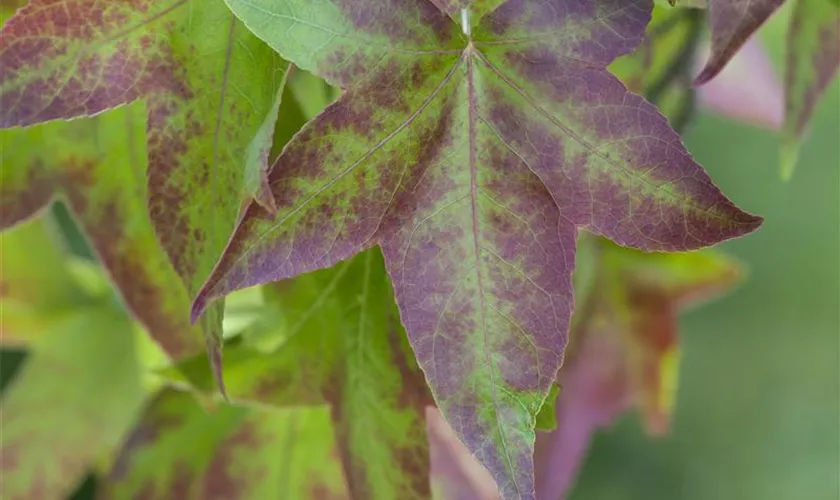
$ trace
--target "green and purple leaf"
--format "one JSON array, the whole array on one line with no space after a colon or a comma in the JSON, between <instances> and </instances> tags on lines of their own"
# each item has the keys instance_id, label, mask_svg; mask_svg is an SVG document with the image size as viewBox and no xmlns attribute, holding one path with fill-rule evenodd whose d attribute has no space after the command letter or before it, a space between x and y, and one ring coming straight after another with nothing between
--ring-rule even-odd
<instances>
[{"instance_id":1,"label":"green and purple leaf","mask_svg":"<svg viewBox=\"0 0 840 500\"><path fill-rule=\"evenodd\" d=\"M785 77L785 119L782 132L781 158L783 178L788 179L792 176L798 157L800 145L818 100L834 78L840 66L840 8L827 0L796 0L788 34L787 47L787 65Z\"/></svg>"},{"instance_id":2,"label":"green and purple leaf","mask_svg":"<svg viewBox=\"0 0 840 500\"><path fill-rule=\"evenodd\" d=\"M335 267L266 286L264 290L267 308L264 318L242 333L243 345L229 348L225 371L228 393L233 402L249 405L282 407L326 404L330 406L337 440L351 497L364 499L425 498L430 497L428 444L424 422L426 406L433 403L400 323L381 253L377 250L371 250ZM209 381L208 374L194 375L193 368L183 368L193 379Z\"/></svg>"},{"instance_id":3,"label":"green and purple leaf","mask_svg":"<svg viewBox=\"0 0 840 500\"><path fill-rule=\"evenodd\" d=\"M4 128L93 115L143 97L148 105L148 205L157 236L190 294L195 294L221 252L240 211L243 192L271 207L271 198L260 190L260 165L266 144L264 130L271 127L287 64L236 21L222 1L177 0L160 2L151 0L75 1L33 0L6 23L0 33L0 64L5 69L0 77L0 125ZM222 304L213 307L201 322L213 365L219 371ZM246 179L246 171L256 175L256 183Z\"/></svg>"},{"instance_id":4,"label":"green and purple leaf","mask_svg":"<svg viewBox=\"0 0 840 500\"><path fill-rule=\"evenodd\" d=\"M639 410L649 432L656 436L667 432L674 398L679 359L677 314L679 309L719 294L737 282L740 272L736 263L715 252L700 252L680 254L646 254L618 247L606 242L598 242L597 276L575 328L567 362L558 374L563 393L557 404L558 430L538 436L536 453L538 486L537 498L564 498L574 483L579 466L588 451L590 441L595 432L612 424L619 415L632 408Z\"/></svg>"},{"instance_id":5,"label":"green and purple leaf","mask_svg":"<svg viewBox=\"0 0 840 500\"><path fill-rule=\"evenodd\" d=\"M135 347L134 327L128 318L103 299L100 303L65 311L57 311L45 330L38 333L25 364L3 397L0 414L3 429L0 433L0 496L5 500L23 500L65 498L75 489L91 466L111 452L129 430L146 397L146 391L143 387Z\"/></svg>"},{"instance_id":6,"label":"green and purple leaf","mask_svg":"<svg viewBox=\"0 0 840 500\"><path fill-rule=\"evenodd\" d=\"M622 244L646 250L677 251L703 247L756 230L762 219L740 211L715 186L659 112L604 70L614 59L635 49L642 39L652 6L644 0L587 0L580 2L510 0L474 24L470 35L430 2L399 0L319 3L316 10L309 1L228 0L228 5L249 28L291 62L346 90L337 101L304 127L285 148L268 175L278 210L274 215L251 203L216 267L194 302L193 315L201 314L212 300L235 290L331 266L373 246L381 246L410 342L442 413L468 447L492 473L505 498L534 498L532 451L535 419L561 364L573 302L571 282L577 229L582 227Z\"/></svg>"},{"instance_id":7,"label":"green and purple leaf","mask_svg":"<svg viewBox=\"0 0 840 500\"><path fill-rule=\"evenodd\" d=\"M176 361L201 351L201 332L190 324L188 314L189 296L158 242L149 220L146 198L145 127L144 107L139 103L91 118L67 122L55 122L27 128L0 131L0 220L0 228L8 228L39 213L56 197L62 198L69 206L129 309L170 357ZM29 267L18 267L19 273Z\"/></svg>"},{"instance_id":8,"label":"green and purple leaf","mask_svg":"<svg viewBox=\"0 0 840 500\"><path fill-rule=\"evenodd\" d=\"M783 4L785 0L709 0L709 19L711 30L711 53L706 64L695 80L695 85L701 85L711 80L722 70L735 54L762 24Z\"/></svg>"},{"instance_id":9,"label":"green and purple leaf","mask_svg":"<svg viewBox=\"0 0 840 500\"><path fill-rule=\"evenodd\" d=\"M295 409L279 411L260 411L223 405L209 411L197 403L190 394L165 389L151 402L135 428L123 445L121 452L110 473L101 483L102 499L141 498L145 499L222 500L232 499L253 500L271 498L296 499L301 498L348 499L339 463L334 454L334 441L326 410L320 409Z\"/></svg>"}]
</instances>

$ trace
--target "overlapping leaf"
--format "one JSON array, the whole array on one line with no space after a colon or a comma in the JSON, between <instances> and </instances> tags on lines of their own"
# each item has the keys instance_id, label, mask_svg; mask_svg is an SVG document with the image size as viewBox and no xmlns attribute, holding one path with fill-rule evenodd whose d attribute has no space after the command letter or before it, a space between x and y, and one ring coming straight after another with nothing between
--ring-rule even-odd
<instances>
[{"instance_id":1,"label":"overlapping leaf","mask_svg":"<svg viewBox=\"0 0 840 500\"><path fill-rule=\"evenodd\" d=\"M432 402L422 374L417 366L401 326L380 251L372 250L331 268L265 287L267 313L255 326L242 333L243 345L228 349L225 374L230 399L238 403L278 406L311 405L330 404L340 453L352 498L380 499L403 498L428 498L430 494L428 445L424 423L425 407ZM210 379L197 373L204 365L192 363L183 368L193 380Z\"/></svg>"},{"instance_id":2,"label":"overlapping leaf","mask_svg":"<svg viewBox=\"0 0 840 500\"><path fill-rule=\"evenodd\" d=\"M649 250L683 250L701 247L754 230L761 220L739 210L715 187L656 109L628 91L604 69L613 59L634 49L642 38L652 7L643 0L588 0L580 2L510 0L465 30L430 2L399 0L380 2L229 0L228 4L246 25L287 59L347 91L289 142L268 176L278 210L274 215L253 204L245 213L217 267L196 300L193 311L200 314L211 300L240 288L290 277L334 264L376 244L381 245L411 344L445 418L496 479L505 497L533 498L532 457L534 419L561 363L572 302L571 280L577 228L584 227L623 244Z\"/></svg>"},{"instance_id":3,"label":"overlapping leaf","mask_svg":"<svg viewBox=\"0 0 840 500\"><path fill-rule=\"evenodd\" d=\"M51 0L33 0L6 23L0 33L0 66L0 127L28 125L49 120L88 116L143 97L148 103L148 191L150 211L157 235L189 292L194 293L214 263L236 219L243 193L253 194L270 206L270 200L244 181L245 171L258 171L269 134L258 134L259 129L269 128L286 64L235 20L221 0L118 1L75 0L70 3ZM217 366L219 353L215 352L221 333L221 306L216 307L205 317L204 330ZM33 210L36 200L18 199L19 206Z\"/></svg>"},{"instance_id":4,"label":"overlapping leaf","mask_svg":"<svg viewBox=\"0 0 840 500\"><path fill-rule=\"evenodd\" d=\"M782 176L789 179L793 172L798 156L801 141L818 100L834 78L840 66L840 8L829 0L796 0L788 34L787 49L787 65L785 77L785 120L782 133Z\"/></svg>"},{"instance_id":5,"label":"overlapping leaf","mask_svg":"<svg viewBox=\"0 0 840 500\"><path fill-rule=\"evenodd\" d=\"M785 0L709 0L709 19L712 36L711 54L705 66L695 80L696 85L703 84L715 77L756 30L783 4Z\"/></svg>"},{"instance_id":6,"label":"overlapping leaf","mask_svg":"<svg viewBox=\"0 0 840 500\"><path fill-rule=\"evenodd\" d=\"M677 313L680 308L719 293L732 285L739 277L739 269L735 263L719 254L708 252L677 254L644 254L598 241L601 247L595 283L574 331L568 361L561 371L559 380L564 390L557 406L558 430L540 437L538 444L538 498L562 498L573 483L579 464L585 455L594 431L611 424L618 415L633 407L641 412L650 433L659 435L667 430L675 389L679 350L677 343Z\"/></svg>"},{"instance_id":7,"label":"overlapping leaf","mask_svg":"<svg viewBox=\"0 0 840 500\"><path fill-rule=\"evenodd\" d=\"M609 66L609 70L621 79L630 90L643 95L667 116L672 127L677 131L681 131L693 115L695 107L695 97L691 82L691 73L701 27L702 13L695 9L674 9L656 6L644 40L637 50L618 59Z\"/></svg>"},{"instance_id":8,"label":"overlapping leaf","mask_svg":"<svg viewBox=\"0 0 840 500\"><path fill-rule=\"evenodd\" d=\"M106 301L100 300L69 311L60 309L50 312L42 309L28 327L43 326L42 330L26 332L34 339L26 362L6 393L0 406L0 498L11 500L26 500L46 498L63 498L74 490L91 465L115 448L131 425L146 396L141 381L134 336L134 327L126 316Z\"/></svg>"},{"instance_id":9,"label":"overlapping leaf","mask_svg":"<svg viewBox=\"0 0 840 500\"><path fill-rule=\"evenodd\" d=\"M126 441L110 474L103 480L101 498L123 498L204 500L219 499L337 499L348 498L339 464L334 454L334 442L327 413L324 409L293 409L281 411L260 411L223 405L208 412L188 394L167 390L160 393L148 407L133 432Z\"/></svg>"},{"instance_id":10,"label":"overlapping leaf","mask_svg":"<svg viewBox=\"0 0 840 500\"><path fill-rule=\"evenodd\" d=\"M175 359L191 356L201 349L201 334L191 325L185 312L189 305L189 296L158 243L148 217L145 180L144 109L140 103L91 118L67 123L57 122L24 129L0 131L0 200L0 223L6 228L37 213L55 197L65 198L129 308L170 356ZM31 266L15 266L19 273Z\"/></svg>"}]
</instances>

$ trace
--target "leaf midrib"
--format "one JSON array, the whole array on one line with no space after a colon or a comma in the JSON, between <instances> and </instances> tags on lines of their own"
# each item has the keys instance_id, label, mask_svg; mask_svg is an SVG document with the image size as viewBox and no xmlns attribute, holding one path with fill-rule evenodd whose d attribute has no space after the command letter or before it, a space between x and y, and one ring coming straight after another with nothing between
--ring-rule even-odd
<instances>
[{"instance_id":1,"label":"leaf midrib","mask_svg":"<svg viewBox=\"0 0 840 500\"><path fill-rule=\"evenodd\" d=\"M479 225L478 204L477 160L476 156L477 148L477 124L478 120L477 99L475 87L475 72L473 67L476 51L471 41L466 50L468 105L469 170L470 174L470 198L475 262L474 271L476 275L478 293L481 306L482 339L484 346L484 356L488 371L493 409L495 415L494 419L501 443L502 453L513 485L517 495L521 497L521 493L508 449L504 430L501 423L497 391L495 368L489 348L490 344L487 326L487 313L488 305L480 263L482 259Z\"/></svg>"}]
</instances>

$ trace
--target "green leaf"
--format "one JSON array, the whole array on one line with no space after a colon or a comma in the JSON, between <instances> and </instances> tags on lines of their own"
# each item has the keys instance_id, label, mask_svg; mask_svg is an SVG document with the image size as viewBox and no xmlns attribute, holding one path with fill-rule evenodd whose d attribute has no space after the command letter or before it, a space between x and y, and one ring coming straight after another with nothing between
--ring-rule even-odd
<instances>
[{"instance_id":1,"label":"green leaf","mask_svg":"<svg viewBox=\"0 0 840 500\"><path fill-rule=\"evenodd\" d=\"M373 249L335 267L264 287L268 309L265 317L249 330L242 333L243 345L228 349L225 373L229 396L233 402L251 405L287 406L330 404L339 447L352 497L369 499L426 498L430 495L428 446L424 423L425 407L432 402L422 374L417 366L401 325L380 252ZM182 368L192 379L209 381L209 373L194 362Z\"/></svg>"},{"instance_id":2,"label":"green leaf","mask_svg":"<svg viewBox=\"0 0 840 500\"><path fill-rule=\"evenodd\" d=\"M787 64L785 80L785 119L782 131L781 146L781 170L783 179L787 180L791 178L797 161L801 142L807 131L807 127L819 99L835 77L840 66L840 10L825 0L796 0L788 33L787 48Z\"/></svg>"},{"instance_id":3,"label":"green leaf","mask_svg":"<svg viewBox=\"0 0 840 500\"><path fill-rule=\"evenodd\" d=\"M37 498L62 498L71 493L90 467L117 446L125 433L129 430L147 394L141 383L131 322L121 313L110 307L101 305L81 308L54 321L39 336L23 367L4 396L0 412L3 428L0 434L0 496L5 500L29 500Z\"/></svg>"},{"instance_id":4,"label":"green leaf","mask_svg":"<svg viewBox=\"0 0 840 500\"><path fill-rule=\"evenodd\" d=\"M0 125L4 128L91 115L142 98L148 103L147 149L149 210L157 236L190 294L195 293L218 257L237 218L244 192L271 206L269 195L259 190L260 183L246 178L260 180L261 161L287 64L237 22L221 0L114 1L81 0L71 9L49 0L33 0L2 26L0 52ZM213 307L201 321L212 364L218 373L221 357L222 304ZM21 202L32 208L29 199Z\"/></svg>"},{"instance_id":5,"label":"green leaf","mask_svg":"<svg viewBox=\"0 0 840 500\"><path fill-rule=\"evenodd\" d=\"M334 456L334 442L327 412L322 409L297 409L278 411L259 411L223 405L207 411L188 394L165 389L150 403L133 432L126 441L110 474L102 482L102 498L121 499L125 498L202 500L215 498L249 500L266 499L347 498L339 465Z\"/></svg>"},{"instance_id":6,"label":"green leaf","mask_svg":"<svg viewBox=\"0 0 840 500\"><path fill-rule=\"evenodd\" d=\"M477 6L464 27L430 3L410 0L311 1L228 0L228 5L247 26L292 63L345 90L339 99L306 125L283 150L268 177L279 211L272 215L253 203L245 212L224 253L193 305L198 315L215 299L241 288L280 280L334 265L372 247L381 246L411 345L442 413L469 448L492 473L505 498L533 498L532 457L535 419L561 364L573 302L571 281L577 229L584 228L626 245L647 250L674 251L703 247L753 231L761 220L734 207L693 160L663 116L604 70L616 57L631 52L641 41L653 7L647 0L587 0L569 5L563 0L510 0L483 17Z\"/></svg>"},{"instance_id":7,"label":"green leaf","mask_svg":"<svg viewBox=\"0 0 840 500\"><path fill-rule=\"evenodd\" d=\"M556 428L557 424L555 406L561 390L559 386L555 384L553 384L546 399L536 417L536 421L535 426L536 430L546 431L550 431Z\"/></svg>"},{"instance_id":8,"label":"green leaf","mask_svg":"<svg viewBox=\"0 0 840 500\"><path fill-rule=\"evenodd\" d=\"M331 87L323 80L305 71L295 68L291 75L288 87L294 96L307 120L312 119L324 110L324 108L338 97L335 88Z\"/></svg>"},{"instance_id":9,"label":"green leaf","mask_svg":"<svg viewBox=\"0 0 840 500\"><path fill-rule=\"evenodd\" d=\"M61 252L55 232L43 219L39 218L20 225L9 231L0 234L0 276L0 330L0 343L5 347L12 346L25 347L38 338L52 320L58 319L59 313L66 313L91 302L91 297L80 286L74 276L65 264L66 256Z\"/></svg>"},{"instance_id":10,"label":"green leaf","mask_svg":"<svg viewBox=\"0 0 840 500\"><path fill-rule=\"evenodd\" d=\"M189 296L158 242L149 220L146 198L145 130L144 107L139 103L92 118L65 123L57 122L27 128L0 131L0 201L0 226L8 228L38 213L53 199L60 196L68 204L129 309L173 360L191 356L201 349L201 333L190 325L188 316ZM29 269L51 269L42 264L35 267L20 263L17 273ZM54 255L48 258L55 266L66 257ZM43 251L50 249L44 242Z\"/></svg>"}]
</instances>

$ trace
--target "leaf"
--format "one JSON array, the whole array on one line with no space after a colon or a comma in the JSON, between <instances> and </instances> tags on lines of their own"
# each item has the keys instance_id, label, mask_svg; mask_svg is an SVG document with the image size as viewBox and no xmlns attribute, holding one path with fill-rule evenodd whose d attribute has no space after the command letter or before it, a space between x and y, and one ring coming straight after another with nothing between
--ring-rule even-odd
<instances>
[{"instance_id":1,"label":"leaf","mask_svg":"<svg viewBox=\"0 0 840 500\"><path fill-rule=\"evenodd\" d=\"M557 424L555 408L556 402L560 393L560 387L555 384L551 386L548 396L536 416L535 429L543 431L549 431L555 429Z\"/></svg>"},{"instance_id":2,"label":"leaf","mask_svg":"<svg viewBox=\"0 0 840 500\"><path fill-rule=\"evenodd\" d=\"M256 135L251 141L248 147L244 182L247 194L245 201L253 200L271 213L276 212L277 208L268 183L269 156L274 142L274 134L277 124L277 120L282 100L284 83L277 92L272 108L261 125ZM286 71L284 78L288 75Z\"/></svg>"},{"instance_id":3,"label":"leaf","mask_svg":"<svg viewBox=\"0 0 840 500\"><path fill-rule=\"evenodd\" d=\"M0 234L0 308L0 344L4 347L14 346L23 347L38 339L55 314L49 314L57 311L66 312L83 306L91 300L78 284L65 264L65 257L59 249L57 242L47 223L41 219L36 219Z\"/></svg>"},{"instance_id":4,"label":"leaf","mask_svg":"<svg viewBox=\"0 0 840 500\"><path fill-rule=\"evenodd\" d=\"M701 85L708 82L716 76L749 38L786 0L709 0L709 16L711 31L711 53L705 66L695 80L695 85Z\"/></svg>"},{"instance_id":5,"label":"leaf","mask_svg":"<svg viewBox=\"0 0 840 500\"><path fill-rule=\"evenodd\" d=\"M25 364L4 396L0 410L3 431L0 435L0 496L5 500L25 500L45 498L64 498L72 492L94 462L117 446L130 427L146 396L146 391L142 386L134 345L132 325L124 315L107 305L100 304L78 309L51 323L46 331L41 332Z\"/></svg>"},{"instance_id":6,"label":"leaf","mask_svg":"<svg viewBox=\"0 0 840 500\"><path fill-rule=\"evenodd\" d=\"M427 421L432 469L432 483L435 494L434 498L444 500L499 500L499 493L492 478L486 469L479 464L458 438L450 426L435 408L427 408Z\"/></svg>"},{"instance_id":7,"label":"leaf","mask_svg":"<svg viewBox=\"0 0 840 500\"><path fill-rule=\"evenodd\" d=\"M603 69L618 56L632 51L642 38L652 7L644 0L584 0L570 10L560 1L511 0L480 20L469 36L430 3L405 0L311 3L307 1L231 0L227 2L244 23L292 63L346 90L338 100L307 125L287 144L268 177L279 211L271 216L253 204L245 212L221 259L194 302L193 314L200 314L213 299L249 286L283 279L333 265L375 245L381 246L410 342L444 417L495 478L505 498L533 498L532 457L535 417L560 366L573 299L571 285L576 233L580 226L634 248L668 251L698 248L753 231L762 220L739 210L716 188L654 107L629 92Z\"/></svg>"},{"instance_id":8,"label":"leaf","mask_svg":"<svg viewBox=\"0 0 840 500\"><path fill-rule=\"evenodd\" d=\"M787 68L785 78L785 118L782 131L781 158L782 177L787 180L792 176L798 157L800 144L817 102L836 75L840 64L840 9L825 0L796 0L788 34L787 47Z\"/></svg>"},{"instance_id":9,"label":"leaf","mask_svg":"<svg viewBox=\"0 0 840 500\"><path fill-rule=\"evenodd\" d=\"M695 105L694 90L691 84L692 63L695 57L703 15L700 11L693 9L673 9L662 7L654 7L652 21L648 26L646 35L639 49L616 60L609 66L609 70L621 79L630 90L641 94L660 109L675 130L682 131L694 112Z\"/></svg>"},{"instance_id":10,"label":"leaf","mask_svg":"<svg viewBox=\"0 0 840 500\"><path fill-rule=\"evenodd\" d=\"M347 498L340 469L333 453L334 443L326 411L314 409L300 409L270 412L250 410L223 405L208 413L187 394L165 389L152 401L123 447L118 459L102 486L102 498L185 499L208 500L212 499L319 498Z\"/></svg>"},{"instance_id":11,"label":"leaf","mask_svg":"<svg viewBox=\"0 0 840 500\"><path fill-rule=\"evenodd\" d=\"M239 213L242 192L255 187L246 185L249 146L263 125L271 121L287 64L236 21L222 1L173 0L160 2L151 0L77 1L71 10L51 0L33 0L6 23L0 33L0 64L5 68L0 79L0 127L28 125L49 120L89 116L144 97L148 107L148 193L151 218L159 240L190 293L194 295L220 253ZM201 322L213 367L220 371L222 305L214 306ZM255 192L268 205L271 201Z\"/></svg>"},{"instance_id":12,"label":"leaf","mask_svg":"<svg viewBox=\"0 0 840 500\"><path fill-rule=\"evenodd\" d=\"M92 118L65 123L57 122L29 128L0 131L0 148L3 152L0 165L0 225L6 229L38 213L57 196L65 199L95 249L100 260L118 289L127 306L173 360L193 355L201 349L200 332L190 325L188 316L189 296L160 246L149 221L145 185L144 108L140 103ZM64 257L53 256L58 264ZM20 265L17 270L31 267Z\"/></svg>"},{"instance_id":13,"label":"leaf","mask_svg":"<svg viewBox=\"0 0 840 500\"><path fill-rule=\"evenodd\" d=\"M539 498L563 498L574 482L580 463L586 454L592 435L599 429L610 425L618 415L631 408L641 411L649 432L658 435L667 431L674 395L679 357L677 342L677 316L679 309L719 294L737 281L741 273L735 262L713 251L679 254L644 254L603 242L600 251L598 277L586 302L587 306L574 331L567 362L558 376L564 392L557 404L558 429L549 434L539 434L536 455Z\"/></svg>"},{"instance_id":14,"label":"leaf","mask_svg":"<svg viewBox=\"0 0 840 500\"><path fill-rule=\"evenodd\" d=\"M426 406L432 402L422 374L417 366L400 323L380 252L371 250L335 267L265 287L267 314L262 323L243 333L246 345L228 349L225 376L231 401L280 407L329 403L351 496L364 499L428 498L430 494L428 445L423 421ZM194 380L210 379L192 371L204 369L201 365L182 368Z\"/></svg>"}]
</instances>

